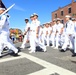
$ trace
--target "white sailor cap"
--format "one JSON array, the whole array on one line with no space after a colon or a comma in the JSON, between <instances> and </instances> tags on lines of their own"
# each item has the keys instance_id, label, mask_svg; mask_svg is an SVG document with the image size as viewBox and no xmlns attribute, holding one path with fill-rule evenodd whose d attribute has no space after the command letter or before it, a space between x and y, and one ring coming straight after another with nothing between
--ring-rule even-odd
<instances>
[{"instance_id":1,"label":"white sailor cap","mask_svg":"<svg viewBox=\"0 0 76 75\"><path fill-rule=\"evenodd\" d=\"M69 15L64 16L67 18L71 18L71 16Z\"/></svg>"},{"instance_id":2,"label":"white sailor cap","mask_svg":"<svg viewBox=\"0 0 76 75\"><path fill-rule=\"evenodd\" d=\"M37 16L38 18L38 14L34 13L33 12L33 16Z\"/></svg>"},{"instance_id":3,"label":"white sailor cap","mask_svg":"<svg viewBox=\"0 0 76 75\"><path fill-rule=\"evenodd\" d=\"M59 18L57 18L56 21L61 21L61 19Z\"/></svg>"},{"instance_id":4,"label":"white sailor cap","mask_svg":"<svg viewBox=\"0 0 76 75\"><path fill-rule=\"evenodd\" d=\"M55 20L57 19L53 19L53 22L57 21Z\"/></svg>"},{"instance_id":5,"label":"white sailor cap","mask_svg":"<svg viewBox=\"0 0 76 75\"><path fill-rule=\"evenodd\" d=\"M50 22L47 22L47 24L50 24Z\"/></svg>"},{"instance_id":6,"label":"white sailor cap","mask_svg":"<svg viewBox=\"0 0 76 75\"><path fill-rule=\"evenodd\" d=\"M34 17L34 15L31 15L30 18Z\"/></svg>"},{"instance_id":7,"label":"white sailor cap","mask_svg":"<svg viewBox=\"0 0 76 75\"><path fill-rule=\"evenodd\" d=\"M76 21L76 18L72 18L72 21Z\"/></svg>"}]
</instances>

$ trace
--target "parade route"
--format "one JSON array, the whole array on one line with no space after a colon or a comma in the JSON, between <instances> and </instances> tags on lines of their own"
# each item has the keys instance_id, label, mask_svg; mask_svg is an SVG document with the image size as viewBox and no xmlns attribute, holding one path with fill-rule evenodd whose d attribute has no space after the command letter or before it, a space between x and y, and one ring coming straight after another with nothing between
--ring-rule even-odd
<instances>
[{"instance_id":1,"label":"parade route","mask_svg":"<svg viewBox=\"0 0 76 75\"><path fill-rule=\"evenodd\" d=\"M39 66L42 66L43 68L36 71L35 72L29 73L28 74L25 74L23 73L22 75L76 75L76 73L73 72L63 68L56 65L55 65L47 61L41 59L32 55L31 55L24 52L21 52L19 53L20 56L17 57L8 57L8 58L0 59L0 64L2 64L2 63L7 63L8 62L9 63L10 61L15 61L15 60L18 60L18 61L22 59L25 60L27 59L30 60L30 62L35 63L37 64L37 67L39 65ZM32 69L33 67L29 66ZM16 73L15 74L11 74L11 75L15 75ZM5 74L1 74L1 75L5 75ZM27 63L25 63L27 65ZM19 72L19 71L16 71ZM6 75L7 75L7 72ZM18 65L19 63L17 65ZM24 66L26 66L24 65ZM8 74L9 75L9 73ZM16 61L17 62L17 61ZM21 62L21 61L20 62ZM30 63L29 63L30 64ZM12 64L11 64L12 65ZM1 66L1 65L0 65ZM14 65L13 65L14 66ZM8 68L8 67L7 67ZM26 68L26 67L25 67ZM1 72L1 71L0 71ZM20 75L20 74L19 75Z\"/></svg>"},{"instance_id":2,"label":"parade route","mask_svg":"<svg viewBox=\"0 0 76 75\"><path fill-rule=\"evenodd\" d=\"M67 0L57 1L51 0L47 1L47 0L42 1L40 0L37 1L33 0L18 0L20 1L12 0L13 1L7 0L0 0L0 75L76 75L76 9L75 11L76 4L76 0ZM56 4L54 3L56 2ZM11 19L10 17L11 15Z\"/></svg>"}]
</instances>

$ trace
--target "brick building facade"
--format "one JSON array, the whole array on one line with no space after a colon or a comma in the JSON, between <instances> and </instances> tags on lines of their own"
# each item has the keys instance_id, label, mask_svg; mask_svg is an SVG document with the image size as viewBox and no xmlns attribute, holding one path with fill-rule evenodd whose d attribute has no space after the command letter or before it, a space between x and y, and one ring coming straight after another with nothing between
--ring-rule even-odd
<instances>
[{"instance_id":1,"label":"brick building facade","mask_svg":"<svg viewBox=\"0 0 76 75\"><path fill-rule=\"evenodd\" d=\"M66 22L65 17L65 15L69 15L74 18L76 18L76 1L72 0L72 3L65 6L61 8L60 8L57 10L53 12L52 13L52 20L57 18L61 18L62 22L65 23Z\"/></svg>"}]
</instances>

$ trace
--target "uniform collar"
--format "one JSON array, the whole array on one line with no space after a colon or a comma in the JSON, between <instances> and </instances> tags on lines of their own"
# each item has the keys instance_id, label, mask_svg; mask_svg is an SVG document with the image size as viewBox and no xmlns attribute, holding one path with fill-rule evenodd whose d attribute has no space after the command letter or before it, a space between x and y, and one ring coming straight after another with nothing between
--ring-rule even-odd
<instances>
[{"instance_id":1,"label":"uniform collar","mask_svg":"<svg viewBox=\"0 0 76 75\"><path fill-rule=\"evenodd\" d=\"M38 19L33 20L36 21L38 21Z\"/></svg>"}]
</instances>

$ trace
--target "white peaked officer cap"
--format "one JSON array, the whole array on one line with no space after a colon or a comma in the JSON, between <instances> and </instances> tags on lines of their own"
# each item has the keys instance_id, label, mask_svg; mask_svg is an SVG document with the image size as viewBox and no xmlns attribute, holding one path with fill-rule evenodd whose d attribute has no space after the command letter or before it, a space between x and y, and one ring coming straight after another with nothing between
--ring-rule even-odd
<instances>
[{"instance_id":1,"label":"white peaked officer cap","mask_svg":"<svg viewBox=\"0 0 76 75\"><path fill-rule=\"evenodd\" d=\"M67 18L71 18L71 16L69 15L64 16Z\"/></svg>"},{"instance_id":2,"label":"white peaked officer cap","mask_svg":"<svg viewBox=\"0 0 76 75\"><path fill-rule=\"evenodd\" d=\"M4 8L0 8L0 10L7 10Z\"/></svg>"},{"instance_id":3,"label":"white peaked officer cap","mask_svg":"<svg viewBox=\"0 0 76 75\"><path fill-rule=\"evenodd\" d=\"M34 17L34 15L31 15L30 18Z\"/></svg>"},{"instance_id":4,"label":"white peaked officer cap","mask_svg":"<svg viewBox=\"0 0 76 75\"><path fill-rule=\"evenodd\" d=\"M33 12L33 16L37 16L38 18L38 14L34 13Z\"/></svg>"},{"instance_id":5,"label":"white peaked officer cap","mask_svg":"<svg viewBox=\"0 0 76 75\"><path fill-rule=\"evenodd\" d=\"M0 10L6 10L7 9L3 3L2 0L0 0Z\"/></svg>"}]
</instances>

